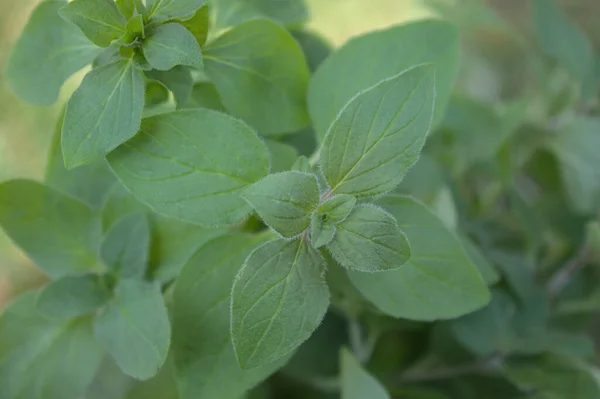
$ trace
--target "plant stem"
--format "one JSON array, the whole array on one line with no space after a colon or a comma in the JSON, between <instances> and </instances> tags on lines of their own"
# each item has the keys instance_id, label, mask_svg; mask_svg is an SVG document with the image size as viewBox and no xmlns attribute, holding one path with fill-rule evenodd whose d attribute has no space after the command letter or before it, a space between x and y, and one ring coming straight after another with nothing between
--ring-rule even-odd
<instances>
[{"instance_id":1,"label":"plant stem","mask_svg":"<svg viewBox=\"0 0 600 399\"><path fill-rule=\"evenodd\" d=\"M555 298L565 287L576 272L583 268L586 264L589 252L589 247L586 241L579 249L573 257L551 277L547 285L547 292L550 298Z\"/></svg>"}]
</instances>

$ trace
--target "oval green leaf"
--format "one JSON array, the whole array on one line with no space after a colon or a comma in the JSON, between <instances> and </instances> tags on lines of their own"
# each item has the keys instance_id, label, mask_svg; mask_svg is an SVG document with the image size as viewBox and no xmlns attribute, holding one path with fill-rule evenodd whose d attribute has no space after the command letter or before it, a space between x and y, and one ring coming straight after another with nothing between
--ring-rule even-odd
<instances>
[{"instance_id":1,"label":"oval green leaf","mask_svg":"<svg viewBox=\"0 0 600 399\"><path fill-rule=\"evenodd\" d=\"M284 238L291 238L300 234L309 227L312 212L319 202L319 191L316 176L311 174L294 171L289 171L269 175L260 181L247 188L242 194L243 198L253 207L265 223Z\"/></svg>"},{"instance_id":2,"label":"oval green leaf","mask_svg":"<svg viewBox=\"0 0 600 399\"><path fill-rule=\"evenodd\" d=\"M368 205L362 205L355 208L344 221L336 225L336 231L332 240L327 244L327 248L336 261L346 268L368 272L392 270L400 267L406 263L411 255L411 248L404 235L391 215L376 206Z\"/></svg>"},{"instance_id":3,"label":"oval green leaf","mask_svg":"<svg viewBox=\"0 0 600 399\"><path fill-rule=\"evenodd\" d=\"M127 21L113 0L73 0L59 10L60 16L78 26L87 38L100 47L108 47L112 41L121 37L126 31L126 25Z\"/></svg>"},{"instance_id":4,"label":"oval green leaf","mask_svg":"<svg viewBox=\"0 0 600 399\"><path fill-rule=\"evenodd\" d=\"M63 122L61 139L65 166L69 169L98 160L122 143L135 135L139 129L144 105L144 81L139 71L135 69L130 60L124 60L92 70L86 75L78 89L74 92L67 105Z\"/></svg>"},{"instance_id":5,"label":"oval green leaf","mask_svg":"<svg viewBox=\"0 0 600 399\"><path fill-rule=\"evenodd\" d=\"M229 225L239 222L249 213L251 207L239 196L245 188L264 177L268 173L269 159L267 148L255 133L244 123L227 115L207 109L192 109L158 115L144 120L140 134L110 154L107 158L114 172L131 193L158 213L181 220L206 226Z\"/></svg>"},{"instance_id":6,"label":"oval green leaf","mask_svg":"<svg viewBox=\"0 0 600 399\"><path fill-rule=\"evenodd\" d=\"M112 226L107 232L101 245L100 251L101 257L105 265L116 275L120 277L136 277L140 278L145 275L149 260L150 242L150 228L148 217L143 213L133 213L123 217Z\"/></svg>"},{"instance_id":7,"label":"oval green leaf","mask_svg":"<svg viewBox=\"0 0 600 399\"><path fill-rule=\"evenodd\" d=\"M396 219L400 228L405 232L411 244L411 257L404 266L396 270L377 273L364 273L349 271L350 279L363 295L382 311L391 316L415 320L430 320L454 318L483 307L490 300L490 294L482 278L476 268L468 258L454 234L447 229L442 222L423 205L412 198L393 195L382 199L377 202L387 209Z\"/></svg>"},{"instance_id":8,"label":"oval green leaf","mask_svg":"<svg viewBox=\"0 0 600 399\"><path fill-rule=\"evenodd\" d=\"M232 285L236 274L251 250L265 240L266 236L228 235L210 241L200 248L185 265L177 281L173 297L173 341L172 346L175 357L176 373L181 399L212 398L237 398L281 367L287 358L259 367L248 370L241 369L236 359L230 336L230 320L229 301Z\"/></svg>"},{"instance_id":9,"label":"oval green leaf","mask_svg":"<svg viewBox=\"0 0 600 399\"><path fill-rule=\"evenodd\" d=\"M308 338L320 323L329 306L329 291L323 277L324 269L324 261L316 251L312 249L304 239L290 241L278 240L269 242L259 247L251 253L236 277L231 294L231 333L237 359L243 369L254 368L277 360L288 354Z\"/></svg>"},{"instance_id":10,"label":"oval green leaf","mask_svg":"<svg viewBox=\"0 0 600 399\"><path fill-rule=\"evenodd\" d=\"M433 63L436 67L434 127L441 121L459 69L459 37L457 29L447 22L436 20L426 20L406 24L371 33L352 39L324 61L311 80L308 95L308 106L320 143L325 136L327 130L339 111L346 104L358 93L391 76L395 75L412 66L425 63Z\"/></svg>"},{"instance_id":11,"label":"oval green leaf","mask_svg":"<svg viewBox=\"0 0 600 399\"><path fill-rule=\"evenodd\" d=\"M152 68L163 71L166 71L178 65L185 65L201 69L203 65L201 49L199 44L191 32L181 25L177 23L170 23L159 26L152 30L144 40L142 47L143 52L146 59Z\"/></svg>"},{"instance_id":12,"label":"oval green leaf","mask_svg":"<svg viewBox=\"0 0 600 399\"><path fill-rule=\"evenodd\" d=\"M107 350L123 372L137 379L145 380L155 375L159 370L166 359L170 342L170 323L159 284L135 279L122 279L116 288L115 297L107 306L103 313L96 318L94 328L96 338L103 343Z\"/></svg>"},{"instance_id":13,"label":"oval green leaf","mask_svg":"<svg viewBox=\"0 0 600 399\"><path fill-rule=\"evenodd\" d=\"M329 129L320 152L321 169L330 187L331 192L337 194L351 194L357 197L371 197L387 192L399 184L410 167L416 162L427 137L433 113L435 72L432 64L415 67L378 83L355 97L344 107Z\"/></svg>"},{"instance_id":14,"label":"oval green leaf","mask_svg":"<svg viewBox=\"0 0 600 399\"><path fill-rule=\"evenodd\" d=\"M232 114L243 119L264 135L269 135L295 132L310 123L305 103L306 89L308 84L309 72L301 49L292 36L283 28L275 22L267 20L253 20L236 26L205 46L204 51L205 70L215 84L225 106Z\"/></svg>"}]
</instances>

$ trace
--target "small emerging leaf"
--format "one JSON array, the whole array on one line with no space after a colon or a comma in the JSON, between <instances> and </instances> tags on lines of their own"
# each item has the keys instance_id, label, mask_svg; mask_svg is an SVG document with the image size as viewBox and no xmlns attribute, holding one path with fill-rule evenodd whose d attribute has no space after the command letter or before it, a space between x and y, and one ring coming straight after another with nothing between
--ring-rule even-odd
<instances>
[{"instance_id":1,"label":"small emerging leaf","mask_svg":"<svg viewBox=\"0 0 600 399\"><path fill-rule=\"evenodd\" d=\"M309 160L306 156L302 155L296 159L296 160L292 166L291 170L307 173L312 173L312 168L310 164Z\"/></svg>"},{"instance_id":2,"label":"small emerging leaf","mask_svg":"<svg viewBox=\"0 0 600 399\"><path fill-rule=\"evenodd\" d=\"M63 320L91 313L103 306L110 299L111 293L102 277L95 274L88 274L83 276L63 277L44 286L37 296L36 303L36 308L45 316L57 320Z\"/></svg>"},{"instance_id":3,"label":"small emerging leaf","mask_svg":"<svg viewBox=\"0 0 600 399\"><path fill-rule=\"evenodd\" d=\"M320 160L323 173L334 194L346 193L359 197L372 197L389 191L399 184L408 170L417 160L428 133L433 113L435 72L432 63L415 67L385 80L354 97L342 110L329 129L320 152Z\"/></svg>"},{"instance_id":4,"label":"small emerging leaf","mask_svg":"<svg viewBox=\"0 0 600 399\"><path fill-rule=\"evenodd\" d=\"M60 89L67 78L90 63L102 50L89 41L77 27L59 16L58 10L67 3L63 0L48 0L40 3L32 13L28 22L14 46L7 65L6 76L8 83L13 91L23 100L36 105L49 105L55 102L58 97Z\"/></svg>"},{"instance_id":5,"label":"small emerging leaf","mask_svg":"<svg viewBox=\"0 0 600 399\"><path fill-rule=\"evenodd\" d=\"M310 226L310 215L319 202L319 191L315 175L299 172L289 171L269 175L260 181L254 184L244 191L242 197L254 208L265 223L285 238L291 238L300 234Z\"/></svg>"},{"instance_id":6,"label":"small emerging leaf","mask_svg":"<svg viewBox=\"0 0 600 399\"><path fill-rule=\"evenodd\" d=\"M67 20L78 26L89 40L101 47L108 47L112 41L121 37L126 31L126 20L113 0L73 0L60 9L60 15Z\"/></svg>"},{"instance_id":7,"label":"small emerging leaf","mask_svg":"<svg viewBox=\"0 0 600 399\"><path fill-rule=\"evenodd\" d=\"M390 399L390 395L386 391L385 387L363 368L357 359L345 347L340 351L341 375L341 399Z\"/></svg>"},{"instance_id":8,"label":"small emerging leaf","mask_svg":"<svg viewBox=\"0 0 600 399\"><path fill-rule=\"evenodd\" d=\"M327 221L334 223L343 222L353 209L357 201L353 196L345 194L341 194L329 198L322 202L318 207L316 212L321 215L325 216Z\"/></svg>"},{"instance_id":9,"label":"small emerging leaf","mask_svg":"<svg viewBox=\"0 0 600 399\"><path fill-rule=\"evenodd\" d=\"M330 243L334 236L336 232L336 228L333 222L323 220L323 215L313 213L311 220L311 245L317 249L322 247Z\"/></svg>"},{"instance_id":10,"label":"small emerging leaf","mask_svg":"<svg viewBox=\"0 0 600 399\"><path fill-rule=\"evenodd\" d=\"M140 126L144 100L144 82L140 72L135 69L129 60L124 60L92 70L86 75L78 89L74 92L67 105L62 130L62 148L66 167L70 169L97 160L136 134Z\"/></svg>"},{"instance_id":11,"label":"small emerging leaf","mask_svg":"<svg viewBox=\"0 0 600 399\"><path fill-rule=\"evenodd\" d=\"M399 228L394 218L386 212L377 207L369 205L363 205L355 208L345 220L337 225L337 230L333 239L327 246L335 260L346 268L368 272L380 271L397 269L407 262L411 255L410 246L405 236Z\"/></svg>"},{"instance_id":12,"label":"small emerging leaf","mask_svg":"<svg viewBox=\"0 0 600 399\"><path fill-rule=\"evenodd\" d=\"M155 69L163 71L169 70L177 65L185 65L201 69L203 65L202 56L200 46L194 37L188 30L178 23L170 23L156 27L150 32L144 41L142 47L144 55L149 64Z\"/></svg>"},{"instance_id":13,"label":"small emerging leaf","mask_svg":"<svg viewBox=\"0 0 600 399\"><path fill-rule=\"evenodd\" d=\"M250 254L235 280L231 298L231 333L237 359L242 368L247 369L263 365L279 359L289 353L308 338L320 323L329 305L329 292L323 278L324 266L322 258L302 239L290 241L278 240L269 242L259 247Z\"/></svg>"},{"instance_id":14,"label":"small emerging leaf","mask_svg":"<svg viewBox=\"0 0 600 399\"><path fill-rule=\"evenodd\" d=\"M121 219L112 226L106 234L100 250L102 259L108 268L121 278L130 277L136 277L140 278L144 276L148 264L150 245L150 228L147 216L142 213L135 213L126 216Z\"/></svg>"},{"instance_id":15,"label":"small emerging leaf","mask_svg":"<svg viewBox=\"0 0 600 399\"><path fill-rule=\"evenodd\" d=\"M166 359L170 341L170 326L167 312L159 284L155 283L132 279L125 279L120 281L115 293L115 297L108 305L104 312L96 318L94 329L96 338L101 341L123 372L137 379L145 380L156 374Z\"/></svg>"},{"instance_id":16,"label":"small emerging leaf","mask_svg":"<svg viewBox=\"0 0 600 399\"><path fill-rule=\"evenodd\" d=\"M144 23L143 16L138 14L130 18L126 25L127 32L135 37L135 36L139 36L144 37L145 35L145 27Z\"/></svg>"}]
</instances>

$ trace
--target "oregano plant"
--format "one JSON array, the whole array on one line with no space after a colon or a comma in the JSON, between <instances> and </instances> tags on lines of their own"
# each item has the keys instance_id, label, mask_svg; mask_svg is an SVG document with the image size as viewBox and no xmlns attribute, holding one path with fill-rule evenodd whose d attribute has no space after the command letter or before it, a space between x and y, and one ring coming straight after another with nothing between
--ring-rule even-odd
<instances>
[{"instance_id":1,"label":"oregano plant","mask_svg":"<svg viewBox=\"0 0 600 399\"><path fill-rule=\"evenodd\" d=\"M14 47L5 69L6 82L21 100L38 105L55 104L68 77L84 69L56 124L44 181L20 179L0 183L0 227L49 279L46 285L17 297L0 315L0 399L155 399L324 398L361 399L410 398L599 398L600 383L588 322L600 304L596 281L600 256L600 73L600 59L587 35L554 0L533 0L530 21L534 36L525 34L479 1L425 2L443 17L415 21L360 35L335 49L307 27L308 6L299 0L44 0L35 8ZM477 55L477 29L493 20L495 33L526 54L538 79L533 86L487 98L469 83L474 71L464 66Z\"/></svg>"}]
</instances>

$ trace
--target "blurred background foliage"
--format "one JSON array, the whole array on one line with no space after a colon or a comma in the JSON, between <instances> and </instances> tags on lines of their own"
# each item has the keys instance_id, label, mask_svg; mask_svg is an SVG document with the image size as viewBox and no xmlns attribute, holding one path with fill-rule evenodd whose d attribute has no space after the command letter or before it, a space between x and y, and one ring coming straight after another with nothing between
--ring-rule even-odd
<instances>
[{"instance_id":1,"label":"blurred background foliage","mask_svg":"<svg viewBox=\"0 0 600 399\"><path fill-rule=\"evenodd\" d=\"M309 0L312 16L309 27L321 34L335 46L339 46L352 36L368 31L428 16L440 15L455 21L461 29L463 44L462 71L457 87L457 93L448 110L445 127L464 129L468 119L467 140L477 139L477 133L483 129L505 129L506 133L515 129L510 126L499 125L494 106L503 104L501 111L504 121L518 120L525 103L528 113L543 112L535 109L536 100L528 97L530 93L542 94L554 100L556 108L563 107L565 103L585 95L586 87L594 86L594 82L575 88L560 70L540 71L539 59L529 55L540 50L532 47L533 37L531 19L531 0ZM82 76L80 72L64 86L60 102L51 107L36 107L24 104L9 92L4 80L0 78L0 181L20 177L42 179L50 142L56 120L63 104ZM43 278L29 261L0 233L0 307L21 290L43 283ZM10 49L26 22L29 14L40 0L0 0L0 65L5 65ZM569 15L591 38L597 54L600 47L600 0L560 0L561 5ZM450 168L453 174L460 174L473 163L494 155L485 153L463 157L463 162L453 162ZM437 140L431 150L436 153L436 147L455 158L461 156L461 142ZM439 206L444 207L444 196L438 196ZM496 137L504 135L501 130Z\"/></svg>"}]
</instances>

